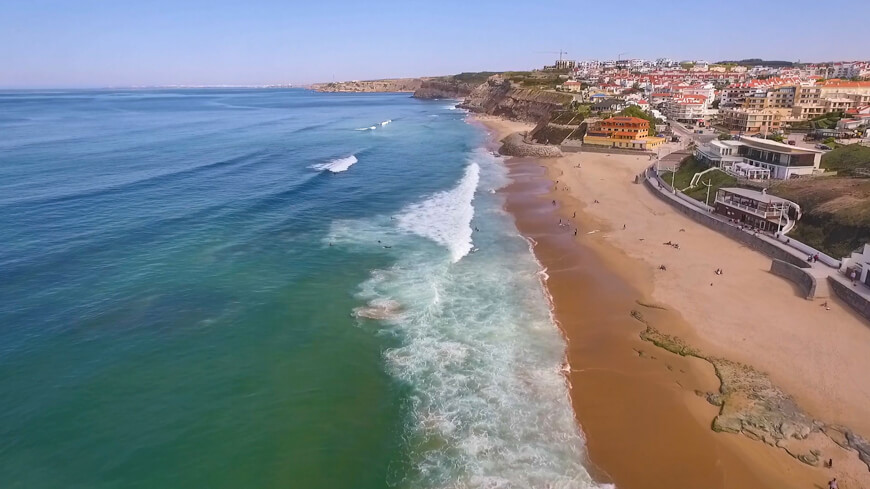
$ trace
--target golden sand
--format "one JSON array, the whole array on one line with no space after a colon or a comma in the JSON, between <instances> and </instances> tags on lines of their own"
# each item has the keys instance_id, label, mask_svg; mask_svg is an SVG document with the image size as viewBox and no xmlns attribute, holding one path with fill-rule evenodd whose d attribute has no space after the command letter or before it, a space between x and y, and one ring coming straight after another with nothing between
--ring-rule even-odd
<instances>
[{"instance_id":1,"label":"golden sand","mask_svg":"<svg viewBox=\"0 0 870 489\"><path fill-rule=\"evenodd\" d=\"M673 354L639 339L644 326L630 312L642 309L644 318L668 334L676 335L709 354L739 361L765 372L810 415L827 423L842 423L866 435L870 426L870 383L864 374L870 370L870 328L842 304L832 300L832 311L799 298L791 284L766 272L771 260L680 215L632 180L649 162L646 157L582 153L547 160L506 159L514 183L506 189L508 210L514 215L521 233L535 240L534 253L549 272L548 289L553 298L556 317L567 338L572 403L586 439L593 473L601 480L616 482L619 488L680 487L825 487L830 477L838 477L841 487L870 487L867 468L852 451L842 450L825 437L822 457L835 459L833 470L807 466L779 449L737 434L715 433L709 426L719 410L695 392L716 392L720 383L708 361ZM488 117L478 117L496 139L530 126ZM660 245L667 240L680 242L680 250ZM713 273L717 267L726 271L721 277ZM667 264L667 272L657 270L658 264Z\"/></svg>"}]
</instances>

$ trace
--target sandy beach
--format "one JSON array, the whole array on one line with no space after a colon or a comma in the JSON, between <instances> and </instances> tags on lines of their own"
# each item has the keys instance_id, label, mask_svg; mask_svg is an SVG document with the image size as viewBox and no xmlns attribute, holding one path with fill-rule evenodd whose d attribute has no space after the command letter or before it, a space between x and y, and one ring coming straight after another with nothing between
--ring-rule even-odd
<instances>
[{"instance_id":1,"label":"sandy beach","mask_svg":"<svg viewBox=\"0 0 870 489\"><path fill-rule=\"evenodd\" d=\"M587 441L589 460L596 477L621 487L825 487L830 478L837 477L842 488L870 487L870 472L854 451L843 449L821 432L812 432L806 440L777 447L743 434L717 433L710 427L721 408L709 400L721 387L716 368L735 363L755 374L809 418L828 425L844 425L866 438L870 435L870 380L870 327L838 300L821 298L811 302L801 298L792 284L769 273L770 259L686 218L632 180L649 162L646 156L583 153L542 160L506 158L514 183L506 189L508 210L515 216L520 231L535 242L534 251L547 270L556 318L567 339L572 404ZM644 331L675 339L703 356L677 355L640 338ZM530 129L528 125L476 115L496 140L514 131ZM833 459L833 467L809 466L791 455L811 447L822 460ZM722 411L741 409L733 400ZM826 299L832 306L829 311L819 305ZM679 249L662 244L668 241L679 243Z\"/></svg>"}]
</instances>

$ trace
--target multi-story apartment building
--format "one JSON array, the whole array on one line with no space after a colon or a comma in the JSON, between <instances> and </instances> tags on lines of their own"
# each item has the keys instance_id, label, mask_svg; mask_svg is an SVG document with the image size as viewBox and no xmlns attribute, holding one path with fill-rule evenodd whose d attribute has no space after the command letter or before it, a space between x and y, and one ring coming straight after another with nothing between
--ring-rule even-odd
<instances>
[{"instance_id":1,"label":"multi-story apartment building","mask_svg":"<svg viewBox=\"0 0 870 489\"><path fill-rule=\"evenodd\" d=\"M730 130L748 134L767 134L781 130L784 116L782 109L747 109L739 107L728 107L726 108L720 108L719 113L720 120L723 125Z\"/></svg>"},{"instance_id":2,"label":"multi-story apartment building","mask_svg":"<svg viewBox=\"0 0 870 489\"><path fill-rule=\"evenodd\" d=\"M682 94L676 95L667 102L665 109L665 113L669 118L682 122L688 122L693 123L704 119L708 116L709 100L703 95Z\"/></svg>"},{"instance_id":3,"label":"multi-story apartment building","mask_svg":"<svg viewBox=\"0 0 870 489\"><path fill-rule=\"evenodd\" d=\"M830 112L846 110L864 105L870 104L870 81L860 82L837 80L828 80L811 85L809 84L797 87L792 115L794 120L806 120Z\"/></svg>"},{"instance_id":4,"label":"multi-story apartment building","mask_svg":"<svg viewBox=\"0 0 870 489\"><path fill-rule=\"evenodd\" d=\"M776 87L756 89L748 94L744 99L741 106L743 108L752 110L771 109L791 109L794 105L796 89L795 85L777 86Z\"/></svg>"},{"instance_id":5,"label":"multi-story apartment building","mask_svg":"<svg viewBox=\"0 0 870 489\"><path fill-rule=\"evenodd\" d=\"M772 100L759 106L752 106L756 109L765 108L775 105L778 108L786 107L785 105L790 98L792 104L794 100L794 94L789 92L788 87L794 87L800 84L801 80L797 78L772 78L764 80L754 80L743 83L738 83L729 85L722 90L720 94L720 107L743 107L746 99L751 96L757 98L766 98L769 91L773 90ZM788 108L793 105L787 105Z\"/></svg>"}]
</instances>

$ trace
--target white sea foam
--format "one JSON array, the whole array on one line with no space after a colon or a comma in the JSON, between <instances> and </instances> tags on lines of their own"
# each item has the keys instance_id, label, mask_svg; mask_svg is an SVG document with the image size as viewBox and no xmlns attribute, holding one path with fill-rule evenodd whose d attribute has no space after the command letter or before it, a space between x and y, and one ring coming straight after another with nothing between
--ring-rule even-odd
<instances>
[{"instance_id":1,"label":"white sea foam","mask_svg":"<svg viewBox=\"0 0 870 489\"><path fill-rule=\"evenodd\" d=\"M354 154L346 157L335 159L325 163L313 165L310 167L318 171L323 171L327 170L333 173L338 173L346 171L353 165L359 161Z\"/></svg>"},{"instance_id":2,"label":"white sea foam","mask_svg":"<svg viewBox=\"0 0 870 489\"><path fill-rule=\"evenodd\" d=\"M402 229L427 238L447 248L454 263L466 255L473 248L471 221L474 215L473 201L479 180L480 168L475 161L467 166L463 177L453 189L436 193L424 201L410 205L398 217L398 225Z\"/></svg>"},{"instance_id":3,"label":"white sea foam","mask_svg":"<svg viewBox=\"0 0 870 489\"><path fill-rule=\"evenodd\" d=\"M390 119L387 120L380 123L381 126L385 126L393 121Z\"/></svg>"},{"instance_id":4,"label":"white sea foam","mask_svg":"<svg viewBox=\"0 0 870 489\"><path fill-rule=\"evenodd\" d=\"M360 131L371 131L377 129L377 126L373 126L375 125L367 127L362 128L358 128L355 130Z\"/></svg>"},{"instance_id":5,"label":"white sea foam","mask_svg":"<svg viewBox=\"0 0 870 489\"><path fill-rule=\"evenodd\" d=\"M359 323L396 336L402 344L384 353L389 373L409 386L411 416L407 441L413 470L393 474L389 484L401 487L440 488L516 488L539 487L578 489L598 488L583 466L584 444L572 412L564 374L564 340L553 322L542 282L547 276L505 213L501 194L474 194L479 182L497 188L504 183L504 171L497 159L477 153L457 186L408 207L395 221L385 217L334 224L329 238L345 246L374 246L377 240L401 240L393 267L376 271L361 285L357 296L367 304L358 314L381 321ZM471 220L481 231L475 238L482 251L456 263L471 247ZM450 249L449 257L421 244L416 235L424 236Z\"/></svg>"}]
</instances>

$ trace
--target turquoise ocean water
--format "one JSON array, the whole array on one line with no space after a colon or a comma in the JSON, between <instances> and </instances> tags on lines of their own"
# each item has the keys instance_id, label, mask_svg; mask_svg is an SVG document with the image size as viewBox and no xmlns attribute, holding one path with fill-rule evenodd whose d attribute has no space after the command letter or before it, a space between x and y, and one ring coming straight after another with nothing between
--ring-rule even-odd
<instances>
[{"instance_id":1,"label":"turquoise ocean water","mask_svg":"<svg viewBox=\"0 0 870 489\"><path fill-rule=\"evenodd\" d=\"M422 102L401 94L317 94L302 90L0 91L0 488L335 488L592 487L582 463L583 439L575 424L560 369L565 345L549 314L541 271L495 190L508 183L504 166L482 148L485 135L446 101Z\"/></svg>"}]
</instances>

